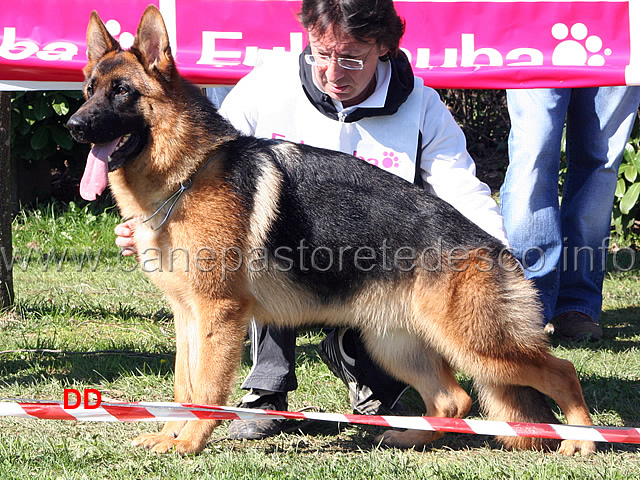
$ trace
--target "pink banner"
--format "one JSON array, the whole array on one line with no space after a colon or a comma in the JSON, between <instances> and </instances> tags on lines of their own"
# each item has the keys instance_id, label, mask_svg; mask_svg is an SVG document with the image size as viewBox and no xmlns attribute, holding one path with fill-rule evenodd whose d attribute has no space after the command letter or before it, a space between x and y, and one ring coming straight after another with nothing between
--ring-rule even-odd
<instances>
[{"instance_id":1,"label":"pink banner","mask_svg":"<svg viewBox=\"0 0 640 480\"><path fill-rule=\"evenodd\" d=\"M543 1L527 2L495 1L448 2L426 1L398 1L395 8L407 21L406 33L401 46L409 56L415 71L430 86L442 88L484 88L553 87L640 84L640 30L629 25L640 25L640 0L622 1ZM91 10L97 10L110 32L126 47L131 44L141 14L149 3L154 3L163 13L179 68L186 77L201 85L233 84L254 66L260 49L300 52L307 41L296 17L300 1L220 0L65 0L18 0L4 2L0 14L0 89L32 88L39 89L81 88L83 66L86 62L85 32Z\"/></svg>"}]
</instances>

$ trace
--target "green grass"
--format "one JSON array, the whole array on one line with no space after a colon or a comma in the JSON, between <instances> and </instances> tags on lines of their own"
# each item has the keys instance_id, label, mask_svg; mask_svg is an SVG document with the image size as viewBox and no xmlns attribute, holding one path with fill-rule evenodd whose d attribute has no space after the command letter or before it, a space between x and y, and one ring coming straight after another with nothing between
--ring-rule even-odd
<instances>
[{"instance_id":1,"label":"green grass","mask_svg":"<svg viewBox=\"0 0 640 480\"><path fill-rule=\"evenodd\" d=\"M74 205L67 210L50 206L22 213L14 222L14 249L18 259L14 266L16 307L0 314L0 398L62 399L64 388L97 388L105 400L172 401L174 329L161 293L150 284L132 260L122 260L113 244L113 227L118 221L117 214ZM588 458L565 458L553 453L503 451L490 437L450 433L424 452L384 450L373 445L378 428L290 421L288 432L264 441L236 441L226 438L226 424L216 431L204 452L196 456L156 455L130 446L130 440L143 432L158 430L160 423L86 423L0 418L0 479L262 479L266 478L339 479L625 479L640 478L640 448L629 444L601 444L598 453ZM640 426L640 270L608 274L605 284L604 341L570 347L554 344L554 353L575 363L595 422L600 425ZM305 331L299 338L297 371L300 387L290 396L291 409L312 408L329 412L350 412L345 389L320 360L315 346L322 338L321 331ZM93 253L83 267L72 255L61 261L61 251ZM412 414L420 414L420 403L413 391L404 400ZM250 370L246 354L239 371L239 380ZM238 385L229 404L237 403L242 394ZM461 383L468 389L470 381L460 376ZM475 404L470 417L480 417Z\"/></svg>"}]
</instances>

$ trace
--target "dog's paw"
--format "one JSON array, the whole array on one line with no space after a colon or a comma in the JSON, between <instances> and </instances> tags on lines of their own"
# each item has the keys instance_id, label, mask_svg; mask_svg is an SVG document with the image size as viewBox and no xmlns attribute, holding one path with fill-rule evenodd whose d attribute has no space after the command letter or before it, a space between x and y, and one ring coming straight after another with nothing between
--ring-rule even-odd
<instances>
[{"instance_id":1,"label":"dog's paw","mask_svg":"<svg viewBox=\"0 0 640 480\"><path fill-rule=\"evenodd\" d=\"M204 444L201 442L196 442L188 440L182 440L178 438L168 438L154 446L151 451L155 453L162 454L172 451L182 455L196 454L201 452L204 448Z\"/></svg>"},{"instance_id":2,"label":"dog's paw","mask_svg":"<svg viewBox=\"0 0 640 480\"><path fill-rule=\"evenodd\" d=\"M158 445L163 443L171 439L166 434L162 433L150 433L146 434L143 434L137 437L132 441L132 445L138 447L142 447L148 449L153 449Z\"/></svg>"},{"instance_id":3,"label":"dog's paw","mask_svg":"<svg viewBox=\"0 0 640 480\"><path fill-rule=\"evenodd\" d=\"M155 453L161 454L173 451L180 454L194 454L202 451L206 442L177 438L161 433L156 434L145 434L141 435L132 441L132 445L136 446L140 446L150 450Z\"/></svg>"},{"instance_id":4,"label":"dog's paw","mask_svg":"<svg viewBox=\"0 0 640 480\"><path fill-rule=\"evenodd\" d=\"M376 438L376 443L384 447L404 449L416 448L417 449L423 447L427 444L443 436L445 434L441 432L428 432L416 430L407 430L403 431L393 430L389 430Z\"/></svg>"},{"instance_id":5,"label":"dog's paw","mask_svg":"<svg viewBox=\"0 0 640 480\"><path fill-rule=\"evenodd\" d=\"M595 442L589 441L567 440L563 440L558 448L558 452L563 455L570 456L578 455L585 456L592 454L596 452L596 446Z\"/></svg>"},{"instance_id":6,"label":"dog's paw","mask_svg":"<svg viewBox=\"0 0 640 480\"><path fill-rule=\"evenodd\" d=\"M563 455L570 456L578 455L585 456L592 454L596 452L596 446L595 442L589 441L567 440L563 440L558 448L558 452Z\"/></svg>"}]
</instances>

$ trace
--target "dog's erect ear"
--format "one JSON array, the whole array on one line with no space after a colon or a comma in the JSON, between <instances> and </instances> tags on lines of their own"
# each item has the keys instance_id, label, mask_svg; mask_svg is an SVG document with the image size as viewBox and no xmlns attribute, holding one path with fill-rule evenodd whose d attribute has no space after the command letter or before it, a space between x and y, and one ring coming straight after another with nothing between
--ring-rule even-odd
<instances>
[{"instance_id":1,"label":"dog's erect ear","mask_svg":"<svg viewBox=\"0 0 640 480\"><path fill-rule=\"evenodd\" d=\"M155 6L149 5L145 10L139 24L132 49L136 49L142 56L144 61L144 66L150 71L155 69L161 73L166 79L170 78L175 66L171 52L167 30L161 14Z\"/></svg>"},{"instance_id":2,"label":"dog's erect ear","mask_svg":"<svg viewBox=\"0 0 640 480\"><path fill-rule=\"evenodd\" d=\"M119 43L110 35L96 11L92 11L87 31L87 54L89 62L84 72L87 72L107 53L111 51L121 51Z\"/></svg>"}]
</instances>

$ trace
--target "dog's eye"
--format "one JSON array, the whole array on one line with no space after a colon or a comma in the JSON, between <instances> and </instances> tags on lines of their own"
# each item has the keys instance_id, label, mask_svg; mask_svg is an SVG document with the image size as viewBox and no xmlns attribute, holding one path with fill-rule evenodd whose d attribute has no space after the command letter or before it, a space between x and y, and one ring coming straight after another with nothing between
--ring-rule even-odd
<instances>
[{"instance_id":1,"label":"dog's eye","mask_svg":"<svg viewBox=\"0 0 640 480\"><path fill-rule=\"evenodd\" d=\"M89 84L86 88L86 91L87 97L91 97L92 96L94 92L93 85Z\"/></svg>"},{"instance_id":2,"label":"dog's eye","mask_svg":"<svg viewBox=\"0 0 640 480\"><path fill-rule=\"evenodd\" d=\"M116 94L119 95L125 95L129 92L128 91L125 87L121 86L117 86L119 87L116 87Z\"/></svg>"}]
</instances>

